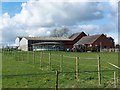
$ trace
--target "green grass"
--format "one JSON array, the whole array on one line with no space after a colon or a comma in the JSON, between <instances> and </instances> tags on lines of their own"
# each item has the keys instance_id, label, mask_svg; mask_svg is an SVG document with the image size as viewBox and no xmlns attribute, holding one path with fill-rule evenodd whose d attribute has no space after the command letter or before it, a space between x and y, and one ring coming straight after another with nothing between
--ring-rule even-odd
<instances>
[{"instance_id":1,"label":"green grass","mask_svg":"<svg viewBox=\"0 0 120 90\"><path fill-rule=\"evenodd\" d=\"M97 71L97 60L85 60L82 58L97 58L98 53L94 53L90 52L86 53L75 52L71 52L53 51L44 51L44 52L41 65L42 65L40 68L40 62L41 52L35 52L35 64L33 61L33 53L31 52L19 52L15 51L17 52L4 52L2 55L3 59L2 60L2 75L3 73L2 83L2 87L5 88L55 88L56 76L55 71L61 71L61 59L60 55L62 55L74 57L78 56L79 58L79 71L80 71L83 73L79 73L79 79L77 82L75 78L76 63L75 58L69 58L63 57L63 63L62 65L63 69L63 73L60 73L59 76L59 88L110 88L114 87L113 80L113 72L103 72L101 73L102 77L102 83L103 84L99 85L98 84L97 72L83 72L81 71ZM117 69L116 69L107 63L108 62L110 62L116 65L118 65L118 53L111 52L107 52L103 53L99 53L100 57L101 65L101 70L116 70L117 72ZM49 65L49 53L51 53L51 68ZM4 76L5 75L22 75L20 74L24 74L24 76ZM68 73L68 72L72 72L73 73ZM55 54L57 55L52 55Z\"/></svg>"}]
</instances>

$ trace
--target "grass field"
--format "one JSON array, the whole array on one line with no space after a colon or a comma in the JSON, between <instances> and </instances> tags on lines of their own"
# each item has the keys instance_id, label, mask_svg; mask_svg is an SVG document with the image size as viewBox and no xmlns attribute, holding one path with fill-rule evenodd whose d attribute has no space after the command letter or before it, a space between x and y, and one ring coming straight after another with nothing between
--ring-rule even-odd
<instances>
[{"instance_id":1,"label":"grass field","mask_svg":"<svg viewBox=\"0 0 120 90\"><path fill-rule=\"evenodd\" d=\"M2 87L5 88L55 88L56 76L56 72L54 71L61 71L61 67L62 67L63 73L60 73L59 76L59 88L112 88L114 87L113 78L113 71L109 72L101 72L102 77L101 75L102 80L101 85L98 85L98 73L96 72L98 67L97 66L97 57L98 53L87 52L83 53L77 52L72 52L52 51L44 51L43 53L43 57L41 63L41 68L40 66L41 52L35 52L34 55L35 60L34 58L33 60L33 52L21 52L16 51L12 52L4 52L2 55L3 59L2 60L2 72L3 76L2 81ZM113 64L118 65L118 53L112 52L107 52L103 53L99 53L100 57L100 60L101 70L115 70L117 74L117 69L107 63L108 62L112 63ZM75 58L63 57L63 63L61 64L61 55L73 57L79 56L79 79L77 82L75 78L76 63ZM49 53L51 53L51 67L49 64ZM96 58L96 60L88 59L90 60L84 60L84 58ZM85 71L92 71L90 72L83 72Z\"/></svg>"}]
</instances>

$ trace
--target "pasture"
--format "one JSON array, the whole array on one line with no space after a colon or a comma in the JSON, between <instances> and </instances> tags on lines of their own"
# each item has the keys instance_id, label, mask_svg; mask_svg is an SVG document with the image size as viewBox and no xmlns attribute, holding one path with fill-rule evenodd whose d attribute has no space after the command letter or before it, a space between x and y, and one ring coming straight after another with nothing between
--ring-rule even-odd
<instances>
[{"instance_id":1,"label":"pasture","mask_svg":"<svg viewBox=\"0 0 120 90\"><path fill-rule=\"evenodd\" d=\"M2 75L3 73L2 82L2 87L5 88L55 88L56 82L56 71L60 72L58 76L58 87L61 88L113 88L115 87L115 83L114 76L116 76L116 86L118 86L118 70L109 64L107 63L109 62L113 64L118 66L118 53L112 52L103 52L99 53L93 52L84 52L82 53L78 52L74 52L54 51L45 51L41 52L39 51L35 52L29 51L30 52L17 51L13 51L7 52L9 51L4 51L2 54ZM97 73L98 67L98 55L100 55L100 59L101 79L101 83L99 86L98 81L98 71ZM76 80L76 57L79 57L78 62L78 80ZM62 56L63 54L63 58Z\"/></svg>"}]
</instances>

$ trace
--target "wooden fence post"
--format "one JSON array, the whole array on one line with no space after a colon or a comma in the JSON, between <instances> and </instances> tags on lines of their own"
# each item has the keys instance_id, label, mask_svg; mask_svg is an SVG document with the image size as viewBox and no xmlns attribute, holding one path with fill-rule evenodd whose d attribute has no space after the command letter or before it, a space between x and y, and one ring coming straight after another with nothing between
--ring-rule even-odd
<instances>
[{"instance_id":1,"label":"wooden fence post","mask_svg":"<svg viewBox=\"0 0 120 90\"><path fill-rule=\"evenodd\" d=\"M40 61L40 67L42 67L42 60L43 54L41 50Z\"/></svg>"},{"instance_id":2,"label":"wooden fence post","mask_svg":"<svg viewBox=\"0 0 120 90\"><path fill-rule=\"evenodd\" d=\"M14 57L17 62L16 57L16 50L14 50Z\"/></svg>"},{"instance_id":3,"label":"wooden fence post","mask_svg":"<svg viewBox=\"0 0 120 90\"><path fill-rule=\"evenodd\" d=\"M17 51L17 56L18 54L17 59L19 62L19 51Z\"/></svg>"},{"instance_id":4,"label":"wooden fence post","mask_svg":"<svg viewBox=\"0 0 120 90\"><path fill-rule=\"evenodd\" d=\"M12 54L15 60L15 53L13 49L12 53L13 52Z\"/></svg>"},{"instance_id":5,"label":"wooden fence post","mask_svg":"<svg viewBox=\"0 0 120 90\"><path fill-rule=\"evenodd\" d=\"M24 52L21 52L22 60L23 62L24 60Z\"/></svg>"},{"instance_id":6,"label":"wooden fence post","mask_svg":"<svg viewBox=\"0 0 120 90\"><path fill-rule=\"evenodd\" d=\"M55 87L56 85L56 90L58 90L58 76L59 72L57 70L56 73L56 83Z\"/></svg>"},{"instance_id":7,"label":"wooden fence post","mask_svg":"<svg viewBox=\"0 0 120 90\"><path fill-rule=\"evenodd\" d=\"M27 51L27 59L29 63L30 61L29 58L30 60L29 55L29 51Z\"/></svg>"},{"instance_id":8,"label":"wooden fence post","mask_svg":"<svg viewBox=\"0 0 120 90\"><path fill-rule=\"evenodd\" d=\"M114 88L116 88L116 72L114 70Z\"/></svg>"},{"instance_id":9,"label":"wooden fence post","mask_svg":"<svg viewBox=\"0 0 120 90\"><path fill-rule=\"evenodd\" d=\"M76 80L78 80L78 57L76 57Z\"/></svg>"},{"instance_id":10,"label":"wooden fence post","mask_svg":"<svg viewBox=\"0 0 120 90\"><path fill-rule=\"evenodd\" d=\"M60 55L60 71L63 72L63 55Z\"/></svg>"},{"instance_id":11,"label":"wooden fence post","mask_svg":"<svg viewBox=\"0 0 120 90\"><path fill-rule=\"evenodd\" d=\"M49 55L49 65L50 67L49 67L51 71L51 54L50 52Z\"/></svg>"},{"instance_id":12,"label":"wooden fence post","mask_svg":"<svg viewBox=\"0 0 120 90\"><path fill-rule=\"evenodd\" d=\"M119 84L119 78L117 74L117 88Z\"/></svg>"},{"instance_id":13,"label":"wooden fence post","mask_svg":"<svg viewBox=\"0 0 120 90\"><path fill-rule=\"evenodd\" d=\"M98 54L98 80L99 86L101 83L101 76L100 63L100 56Z\"/></svg>"},{"instance_id":14,"label":"wooden fence post","mask_svg":"<svg viewBox=\"0 0 120 90\"><path fill-rule=\"evenodd\" d=\"M8 56L10 53L9 48L8 50Z\"/></svg>"},{"instance_id":15,"label":"wooden fence post","mask_svg":"<svg viewBox=\"0 0 120 90\"><path fill-rule=\"evenodd\" d=\"M33 50L33 64L35 64L35 54Z\"/></svg>"},{"instance_id":16,"label":"wooden fence post","mask_svg":"<svg viewBox=\"0 0 120 90\"><path fill-rule=\"evenodd\" d=\"M22 52L21 50L21 54L20 58L21 56L21 61L23 61L23 57Z\"/></svg>"}]
</instances>

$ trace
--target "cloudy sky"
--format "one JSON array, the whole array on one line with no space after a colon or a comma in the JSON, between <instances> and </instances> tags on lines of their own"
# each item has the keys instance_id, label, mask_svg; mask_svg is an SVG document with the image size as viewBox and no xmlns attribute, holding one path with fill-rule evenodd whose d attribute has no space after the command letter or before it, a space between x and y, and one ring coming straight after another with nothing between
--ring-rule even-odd
<instances>
[{"instance_id":1,"label":"cloudy sky","mask_svg":"<svg viewBox=\"0 0 120 90\"><path fill-rule=\"evenodd\" d=\"M115 43L118 43L118 1L116 0L103 0L100 2L99 2L92 0L84 0L84 2L80 0L68 0L70 1L62 0L57 1L53 0L46 1L44 0L21 0L21 2L17 2L14 0L11 1L13 2L8 2L8 0L4 0L4 2L2 2L2 12L0 15L0 24L1 22L0 29L0 33L2 33L2 38L0 38L0 43L4 44L2 45L7 45L14 44L16 36L48 36L50 35L52 30L56 28L62 27L66 27L69 28L71 33L79 32L83 31L87 34L91 34L89 35L95 34L99 34L103 33L114 38L115 39Z\"/></svg>"}]
</instances>

